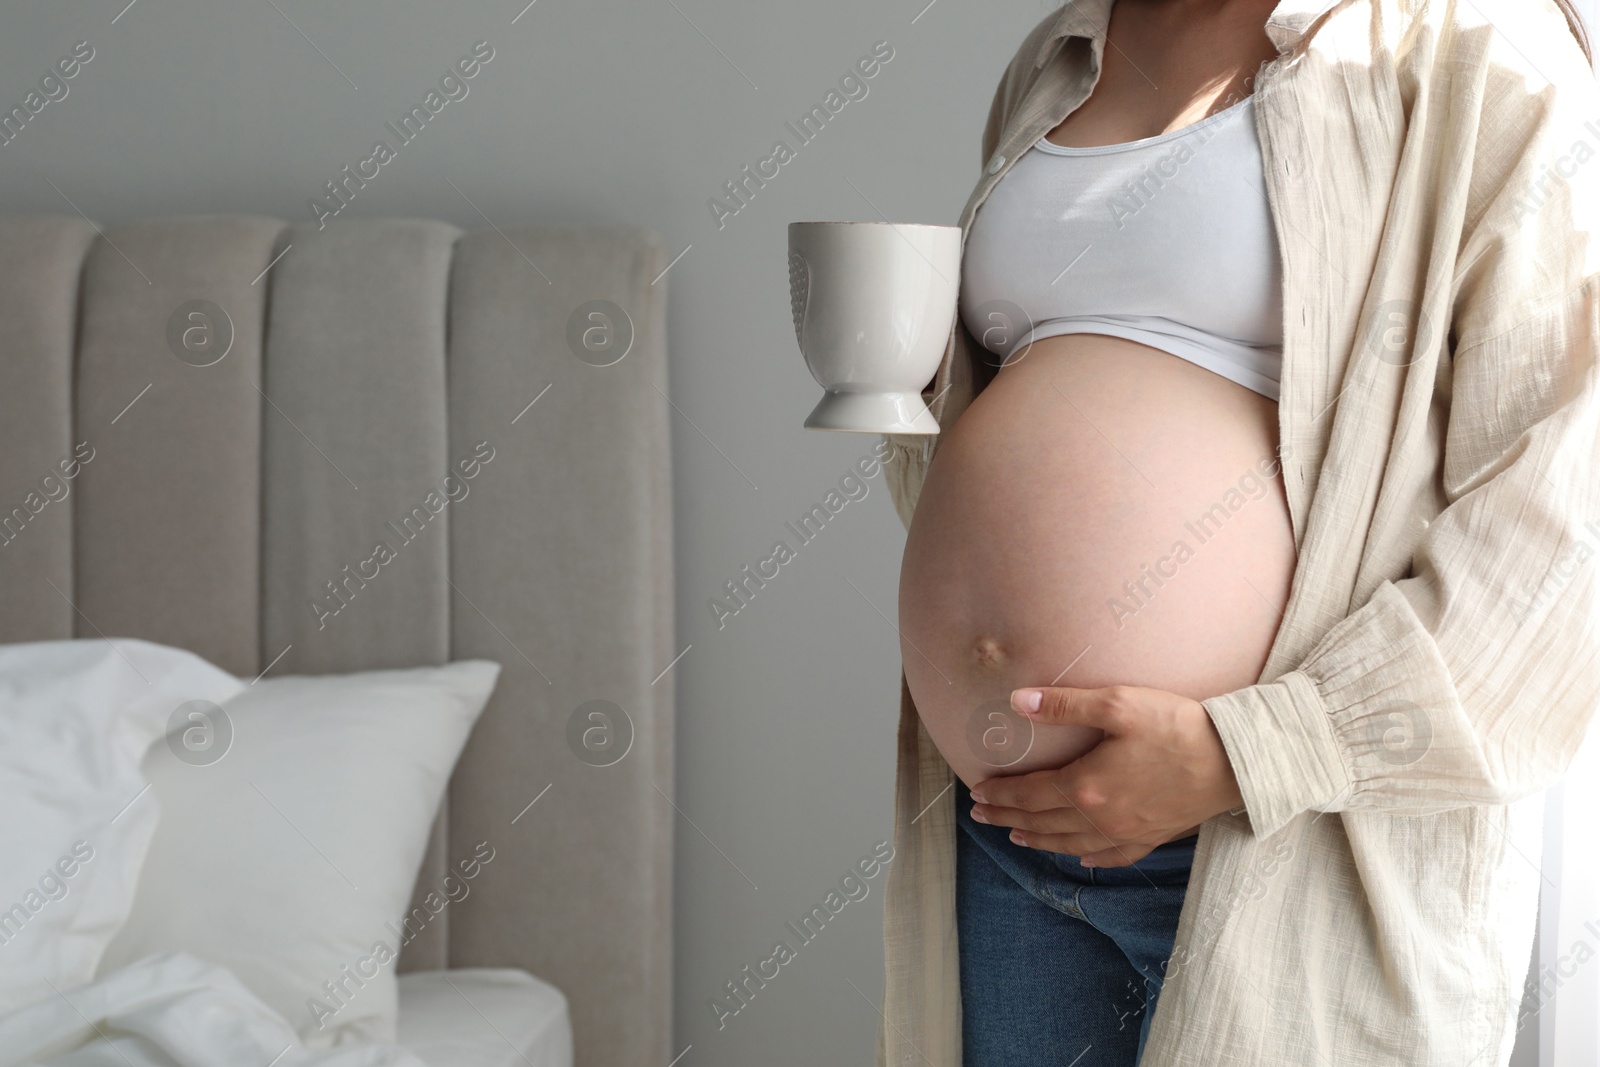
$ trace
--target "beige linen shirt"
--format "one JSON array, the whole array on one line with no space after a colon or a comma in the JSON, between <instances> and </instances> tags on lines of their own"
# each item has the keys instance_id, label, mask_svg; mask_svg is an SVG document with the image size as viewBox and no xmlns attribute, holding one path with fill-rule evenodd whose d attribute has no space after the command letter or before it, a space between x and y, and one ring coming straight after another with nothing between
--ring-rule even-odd
<instances>
[{"instance_id":1,"label":"beige linen shirt","mask_svg":"<svg viewBox=\"0 0 1600 1067\"><path fill-rule=\"evenodd\" d=\"M1600 89L1553 0L1281 0L1266 27L1280 53L1255 80L1264 183L1283 260L1284 358L1279 420L1282 473L1298 554L1290 601L1258 684L1205 701L1236 772L1245 806L1203 824L1172 958L1142 1067L1464 1067L1505 1063L1512 1047L1537 908L1543 794L1574 756L1600 695L1595 547L1600 546L1600 158ZM926 735L902 677L894 840L886 903L886 984L879 1064L961 1064L952 774ZM983 175L960 217L962 232L1012 162L1088 97L1098 77L1112 0L1076 0L1032 31L1000 81L983 138ZM977 344L958 320L927 398L946 431L989 378ZM891 435L890 492L908 525L937 438ZM1090 995L1062 1012L1101 1010Z\"/></svg>"}]
</instances>

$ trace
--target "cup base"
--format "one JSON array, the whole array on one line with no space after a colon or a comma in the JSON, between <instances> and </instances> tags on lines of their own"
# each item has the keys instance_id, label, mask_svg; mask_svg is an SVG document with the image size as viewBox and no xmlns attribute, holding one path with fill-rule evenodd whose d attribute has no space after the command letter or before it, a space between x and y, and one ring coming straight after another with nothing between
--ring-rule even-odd
<instances>
[{"instance_id":1,"label":"cup base","mask_svg":"<svg viewBox=\"0 0 1600 1067\"><path fill-rule=\"evenodd\" d=\"M804 427L810 429L886 434L939 434L939 425L918 393L910 392L866 393L833 391L829 390L805 420Z\"/></svg>"}]
</instances>

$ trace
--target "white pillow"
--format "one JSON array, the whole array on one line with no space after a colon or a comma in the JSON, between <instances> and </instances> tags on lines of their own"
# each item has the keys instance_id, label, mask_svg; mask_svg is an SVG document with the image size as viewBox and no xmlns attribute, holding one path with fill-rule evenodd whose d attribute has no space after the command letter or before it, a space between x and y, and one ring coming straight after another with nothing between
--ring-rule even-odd
<instances>
[{"instance_id":1,"label":"white pillow","mask_svg":"<svg viewBox=\"0 0 1600 1067\"><path fill-rule=\"evenodd\" d=\"M105 954L101 974L156 952L182 951L232 970L251 991L290 1022L312 1050L359 1041L393 1041L398 998L393 957L400 945L394 931L405 914L442 794L467 735L488 700L500 668L491 661L464 661L441 667L260 680L224 706L232 746L220 760L177 758L182 745L155 744L144 766L163 809L131 914Z\"/></svg>"},{"instance_id":2,"label":"white pillow","mask_svg":"<svg viewBox=\"0 0 1600 1067\"><path fill-rule=\"evenodd\" d=\"M223 703L244 687L242 682L191 653L134 639L96 639L0 645L0 1013L29 1003L92 980L102 952L133 904L136 878L157 822L158 808L140 772L140 762L153 740L165 734L174 711L191 700Z\"/></svg>"}]
</instances>

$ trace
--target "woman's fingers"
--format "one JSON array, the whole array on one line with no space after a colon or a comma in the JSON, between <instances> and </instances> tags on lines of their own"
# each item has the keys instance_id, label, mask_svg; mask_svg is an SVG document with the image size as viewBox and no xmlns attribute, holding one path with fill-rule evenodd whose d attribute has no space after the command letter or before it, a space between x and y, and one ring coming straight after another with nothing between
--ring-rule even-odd
<instances>
[{"instance_id":1,"label":"woman's fingers","mask_svg":"<svg viewBox=\"0 0 1600 1067\"><path fill-rule=\"evenodd\" d=\"M1120 845L1096 834L1083 834L1079 833L1057 834L1013 830L1010 836L1013 843L1025 847L1074 856L1113 850Z\"/></svg>"},{"instance_id":2,"label":"woman's fingers","mask_svg":"<svg viewBox=\"0 0 1600 1067\"><path fill-rule=\"evenodd\" d=\"M1153 693L1159 698L1159 691L1123 685L1099 688L1050 687L1017 689L1011 693L1011 706L1020 714L1036 722L1057 725L1074 725L1098 728L1110 733L1119 733L1142 702L1150 700Z\"/></svg>"},{"instance_id":3,"label":"woman's fingers","mask_svg":"<svg viewBox=\"0 0 1600 1067\"><path fill-rule=\"evenodd\" d=\"M1062 769L1054 768L1021 775L992 778L978 783L972 787L971 794L975 802L998 807L1039 811L1052 809L1067 805L1068 801L1055 781Z\"/></svg>"},{"instance_id":4,"label":"woman's fingers","mask_svg":"<svg viewBox=\"0 0 1600 1067\"><path fill-rule=\"evenodd\" d=\"M1155 846L1145 845L1129 842L1124 842L1102 850L1079 855L1080 865L1087 867L1104 868L1128 866L1139 861L1152 852Z\"/></svg>"},{"instance_id":5,"label":"woman's fingers","mask_svg":"<svg viewBox=\"0 0 1600 1067\"><path fill-rule=\"evenodd\" d=\"M1068 806L1036 811L985 804L973 804L971 815L975 821L986 824L1020 829L1026 831L1055 834L1084 833L1095 833L1096 829L1082 813Z\"/></svg>"},{"instance_id":6,"label":"woman's fingers","mask_svg":"<svg viewBox=\"0 0 1600 1067\"><path fill-rule=\"evenodd\" d=\"M1087 834L1062 834L1040 833L1016 830L1012 832L1011 840L1020 846L1078 857L1081 866L1095 868L1109 868L1130 866L1149 854L1155 847L1131 842L1112 842L1099 835Z\"/></svg>"}]
</instances>

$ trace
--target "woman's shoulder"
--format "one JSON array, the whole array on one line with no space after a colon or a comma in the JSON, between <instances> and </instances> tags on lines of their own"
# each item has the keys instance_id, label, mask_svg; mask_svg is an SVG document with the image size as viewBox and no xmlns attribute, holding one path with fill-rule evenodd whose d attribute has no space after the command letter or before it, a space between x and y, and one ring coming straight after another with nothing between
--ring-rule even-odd
<instances>
[{"instance_id":1,"label":"woman's shoulder","mask_svg":"<svg viewBox=\"0 0 1600 1067\"><path fill-rule=\"evenodd\" d=\"M1596 148L1594 117L1600 110L1600 83L1562 7L1556 0L1477 0L1465 5L1432 0L1406 11L1404 0L1363 0L1402 20L1387 57L1401 84L1415 92L1424 88L1437 104L1431 125L1459 151L1470 151L1461 162L1479 172L1477 183L1486 194L1504 187L1511 169L1577 150L1586 161Z\"/></svg>"},{"instance_id":2,"label":"woman's shoulder","mask_svg":"<svg viewBox=\"0 0 1600 1067\"><path fill-rule=\"evenodd\" d=\"M1001 81L1001 88L1009 86L1024 88L1036 74L1040 66L1041 50L1052 37L1075 31L1073 23L1077 23L1076 31L1083 35L1088 33L1087 24L1091 16L1080 10L1083 0L1067 0L1069 2L1052 10L1037 23L1021 42L1007 66ZM1094 0L1107 7L1106 0Z\"/></svg>"},{"instance_id":3,"label":"woman's shoulder","mask_svg":"<svg viewBox=\"0 0 1600 1067\"><path fill-rule=\"evenodd\" d=\"M1562 3L1557 0L1475 0L1467 4L1439 0L1342 0L1330 9L1350 16L1351 29L1370 34L1377 27L1383 48L1400 61L1426 62L1435 70L1491 62L1527 69L1531 74L1548 67L1545 80L1554 81L1577 72L1591 79L1594 74Z\"/></svg>"},{"instance_id":4,"label":"woman's shoulder","mask_svg":"<svg viewBox=\"0 0 1600 1067\"><path fill-rule=\"evenodd\" d=\"M1053 10L1038 22L1022 41L1001 75L992 100L981 152L985 162L992 153L994 145L1010 116L1036 80L1040 67L1038 61L1045 44L1054 36L1064 20L1074 16L1074 6L1080 0L1070 0L1067 4Z\"/></svg>"}]
</instances>

